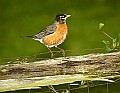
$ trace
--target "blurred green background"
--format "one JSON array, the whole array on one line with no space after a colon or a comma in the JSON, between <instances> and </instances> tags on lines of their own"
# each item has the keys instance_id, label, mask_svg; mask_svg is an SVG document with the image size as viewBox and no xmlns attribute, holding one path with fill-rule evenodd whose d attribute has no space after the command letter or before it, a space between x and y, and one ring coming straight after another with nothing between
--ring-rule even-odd
<instances>
[{"instance_id":1,"label":"blurred green background","mask_svg":"<svg viewBox=\"0 0 120 93\"><path fill-rule=\"evenodd\" d=\"M104 35L99 31L98 30L98 26L100 22L102 22L106 25L103 29L104 31L114 38L115 37L117 37L120 32L120 0L58 0L60 1L54 0L0 0L0 58L14 57L25 56L30 56L36 54L42 53L48 51L46 47L38 42L31 39L24 39L19 36L33 35L39 32L39 31L47 26L53 22L56 14L60 12L73 15L71 17L67 19L67 22L69 30L68 36L64 43L59 46L62 48L66 50L77 50L79 51L71 52L66 52L66 56L73 55L78 55L92 53L96 53L107 52L104 50L93 50L95 51L83 50L86 49L91 49L105 47L105 45L101 42L104 40L110 40L109 38ZM120 93L118 92L111 92L114 93ZM106 92L102 92L100 93L104 93Z\"/></svg>"},{"instance_id":2,"label":"blurred green background","mask_svg":"<svg viewBox=\"0 0 120 93\"><path fill-rule=\"evenodd\" d=\"M29 56L35 54L48 51L46 47L38 42L31 39L24 39L19 36L32 35L33 35L39 32L39 31L47 26L53 22L56 14L59 12L62 12L73 15L67 20L69 31L67 39L65 41L60 47L66 50L79 50L81 51L73 52L67 52L66 56L67 55L72 55L85 54L90 53L96 51L83 51L80 49L89 49L101 47L105 47L105 46L102 42L102 40L109 40L109 38L105 36L99 31L98 30L98 26L101 21L105 24L104 31L113 37L117 37L119 32L120 32L120 25L119 27L120 21L120 1L118 0L66 0L59 0L61 1L50 0L44 1L46 0L0 0L0 57L15 57L29 55ZM101 50L100 50L99 52L105 52Z\"/></svg>"}]
</instances>

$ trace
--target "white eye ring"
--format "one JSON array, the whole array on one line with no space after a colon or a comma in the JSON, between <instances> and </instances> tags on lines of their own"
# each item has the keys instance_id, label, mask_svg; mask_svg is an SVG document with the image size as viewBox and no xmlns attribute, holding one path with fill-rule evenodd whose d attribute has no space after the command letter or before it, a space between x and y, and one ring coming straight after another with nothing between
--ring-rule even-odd
<instances>
[{"instance_id":1,"label":"white eye ring","mask_svg":"<svg viewBox=\"0 0 120 93\"><path fill-rule=\"evenodd\" d=\"M60 16L60 19L66 19L65 16Z\"/></svg>"},{"instance_id":2,"label":"white eye ring","mask_svg":"<svg viewBox=\"0 0 120 93\"><path fill-rule=\"evenodd\" d=\"M64 18L64 16L60 16L60 18Z\"/></svg>"}]
</instances>

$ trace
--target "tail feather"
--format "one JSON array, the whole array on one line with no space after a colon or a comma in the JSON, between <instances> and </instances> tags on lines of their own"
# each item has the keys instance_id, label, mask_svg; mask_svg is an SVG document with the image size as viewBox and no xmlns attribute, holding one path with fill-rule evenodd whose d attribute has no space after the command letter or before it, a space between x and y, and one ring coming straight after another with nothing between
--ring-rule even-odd
<instances>
[{"instance_id":1,"label":"tail feather","mask_svg":"<svg viewBox=\"0 0 120 93\"><path fill-rule=\"evenodd\" d=\"M23 38L35 38L35 36L20 36Z\"/></svg>"}]
</instances>

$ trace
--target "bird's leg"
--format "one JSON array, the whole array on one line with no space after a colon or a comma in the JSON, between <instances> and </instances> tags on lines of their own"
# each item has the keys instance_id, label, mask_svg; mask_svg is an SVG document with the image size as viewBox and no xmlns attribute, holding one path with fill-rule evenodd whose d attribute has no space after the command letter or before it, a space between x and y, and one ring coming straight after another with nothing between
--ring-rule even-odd
<instances>
[{"instance_id":1,"label":"bird's leg","mask_svg":"<svg viewBox=\"0 0 120 93\"><path fill-rule=\"evenodd\" d=\"M65 53L64 49L60 48L58 46L55 48L57 48L61 51L63 56L65 57Z\"/></svg>"},{"instance_id":2,"label":"bird's leg","mask_svg":"<svg viewBox=\"0 0 120 93\"><path fill-rule=\"evenodd\" d=\"M47 47L51 54L51 58L53 58L54 55L53 54L52 50L48 47Z\"/></svg>"}]
</instances>

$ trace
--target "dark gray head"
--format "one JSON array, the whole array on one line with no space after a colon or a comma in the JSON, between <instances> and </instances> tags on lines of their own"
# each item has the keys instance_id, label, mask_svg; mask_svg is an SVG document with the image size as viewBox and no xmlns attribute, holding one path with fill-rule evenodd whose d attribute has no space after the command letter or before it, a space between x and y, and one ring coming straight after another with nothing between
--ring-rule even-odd
<instances>
[{"instance_id":1,"label":"dark gray head","mask_svg":"<svg viewBox=\"0 0 120 93\"><path fill-rule=\"evenodd\" d=\"M58 23L62 24L66 23L66 19L72 15L68 15L63 13L58 13L56 16L55 21L60 22Z\"/></svg>"}]
</instances>

